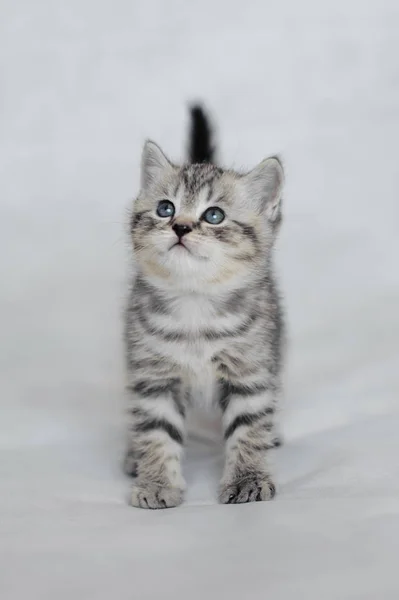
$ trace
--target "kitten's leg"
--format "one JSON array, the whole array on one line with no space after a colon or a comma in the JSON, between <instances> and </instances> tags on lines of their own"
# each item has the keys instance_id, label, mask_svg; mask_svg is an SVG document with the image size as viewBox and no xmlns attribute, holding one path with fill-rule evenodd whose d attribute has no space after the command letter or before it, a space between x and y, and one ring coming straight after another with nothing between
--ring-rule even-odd
<instances>
[{"instance_id":1,"label":"kitten's leg","mask_svg":"<svg viewBox=\"0 0 399 600\"><path fill-rule=\"evenodd\" d=\"M223 414L223 425L226 444L226 461L219 494L220 503L240 503L272 499L275 494L275 486L272 480L266 457L267 451L275 446L274 420L276 397L275 393L271 392L266 383L248 384L242 383L228 383L224 382L221 403Z\"/></svg>"},{"instance_id":2,"label":"kitten's leg","mask_svg":"<svg viewBox=\"0 0 399 600\"><path fill-rule=\"evenodd\" d=\"M126 475L133 477L137 477L137 466L138 462L137 455L135 451L134 447L129 439L129 446L125 454L123 465L123 469ZM130 433L129 436L130 438Z\"/></svg>"},{"instance_id":3,"label":"kitten's leg","mask_svg":"<svg viewBox=\"0 0 399 600\"><path fill-rule=\"evenodd\" d=\"M138 477L134 481L131 496L131 505L146 508L164 508L176 506L182 502L185 486L181 470L181 458L184 435L184 424L185 408L180 399L180 383L177 379L161 380L148 380L137 381L129 390L131 394L131 424L129 434L129 443L125 461L125 470Z\"/></svg>"},{"instance_id":4,"label":"kitten's leg","mask_svg":"<svg viewBox=\"0 0 399 600\"><path fill-rule=\"evenodd\" d=\"M273 424L272 439L272 443L274 448L276 448L281 447L284 443L284 438L282 433L281 432L279 424L275 423Z\"/></svg>"}]
</instances>

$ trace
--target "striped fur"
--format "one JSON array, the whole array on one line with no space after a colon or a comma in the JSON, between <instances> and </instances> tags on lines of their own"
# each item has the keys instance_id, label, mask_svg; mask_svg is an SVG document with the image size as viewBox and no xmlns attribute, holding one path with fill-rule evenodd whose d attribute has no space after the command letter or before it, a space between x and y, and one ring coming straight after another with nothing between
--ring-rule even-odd
<instances>
[{"instance_id":1,"label":"striped fur","mask_svg":"<svg viewBox=\"0 0 399 600\"><path fill-rule=\"evenodd\" d=\"M267 462L266 451L278 443L275 425L275 418L281 387L283 320L272 265L273 247L281 219L282 166L276 158L267 159L249 173L241 174L207 163L180 166L173 165L153 142L147 142L143 151L141 189L132 212L131 233L135 256L136 272L126 313L126 342L130 425L125 470L136 477L131 498L132 505L147 508L174 507L183 500L185 485L181 470L181 458L185 435L185 419L187 408L196 400L196 390L221 412L226 446L226 463L219 494L220 501L226 503L272 499L275 489ZM207 223L202 216L208 207L219 207L227 216L218 226ZM172 202L176 210L173 216L164 218L157 215L157 207L160 200ZM187 225L188 231L180 243L173 227L175 223ZM211 149L204 148L202 137L201 156L212 156Z\"/></svg>"}]
</instances>

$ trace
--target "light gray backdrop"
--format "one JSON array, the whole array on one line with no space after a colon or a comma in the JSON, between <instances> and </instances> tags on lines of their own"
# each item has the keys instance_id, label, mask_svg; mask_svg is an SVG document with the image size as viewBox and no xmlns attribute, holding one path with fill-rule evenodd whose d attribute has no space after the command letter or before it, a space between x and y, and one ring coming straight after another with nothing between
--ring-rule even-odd
<instances>
[{"instance_id":1,"label":"light gray backdrop","mask_svg":"<svg viewBox=\"0 0 399 600\"><path fill-rule=\"evenodd\" d=\"M399 128L399 3L394 0L275 1L103 0L2 0L0 7L0 264L1 328L0 583L3 600L93 598L153 599L256 598L323 600L398 598L399 514L399 374L399 245L398 150ZM186 468L189 490L187 503L177 510L153 513L130 508L124 503L128 484L118 470L123 443L123 369L121 346L121 318L128 264L127 209L138 187L139 156L144 137L154 137L176 161L184 155L188 101L203 98L217 122L223 164L249 168L269 153L281 152L286 159L287 182L284 226L277 255L289 317L291 343L284 424L287 444L274 455L280 491L275 503L221 507L215 501L221 458L217 431L205 427L191 443Z\"/></svg>"}]
</instances>

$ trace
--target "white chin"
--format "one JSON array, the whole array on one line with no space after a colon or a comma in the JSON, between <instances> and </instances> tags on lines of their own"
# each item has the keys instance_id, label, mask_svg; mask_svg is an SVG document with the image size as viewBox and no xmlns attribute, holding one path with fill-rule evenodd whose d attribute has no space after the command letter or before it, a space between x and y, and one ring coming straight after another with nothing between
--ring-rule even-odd
<instances>
[{"instance_id":1,"label":"white chin","mask_svg":"<svg viewBox=\"0 0 399 600\"><path fill-rule=\"evenodd\" d=\"M188 249L181 246L176 246L167 252L165 259L165 266L178 276L182 276L190 278L193 276L197 276L203 265L204 267L207 261L202 260L193 253L188 250Z\"/></svg>"},{"instance_id":2,"label":"white chin","mask_svg":"<svg viewBox=\"0 0 399 600\"><path fill-rule=\"evenodd\" d=\"M193 265L196 260L195 255L186 248L182 246L175 246L168 251L166 258L166 262L175 265L180 265L183 267L187 265Z\"/></svg>"},{"instance_id":3,"label":"white chin","mask_svg":"<svg viewBox=\"0 0 399 600\"><path fill-rule=\"evenodd\" d=\"M195 250L185 246L181 244L176 244L168 252L174 259L178 258L183 260L187 259L196 260L206 260L206 258L198 254Z\"/></svg>"}]
</instances>

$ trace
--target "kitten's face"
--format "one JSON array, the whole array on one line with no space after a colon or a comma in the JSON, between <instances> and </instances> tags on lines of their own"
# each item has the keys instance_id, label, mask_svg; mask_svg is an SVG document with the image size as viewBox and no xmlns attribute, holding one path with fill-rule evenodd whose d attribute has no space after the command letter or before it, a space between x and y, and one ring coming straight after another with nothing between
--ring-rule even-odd
<instances>
[{"instance_id":1,"label":"kitten's face","mask_svg":"<svg viewBox=\"0 0 399 600\"><path fill-rule=\"evenodd\" d=\"M202 290L208 286L228 285L251 274L259 263L264 263L265 254L273 243L277 223L280 219L279 203L282 183L282 169L277 159L270 159L261 164L262 168L244 176L207 164L179 167L173 166L155 144L148 141L143 151L141 191L134 207L131 226L136 260L144 274L169 286Z\"/></svg>"}]
</instances>

